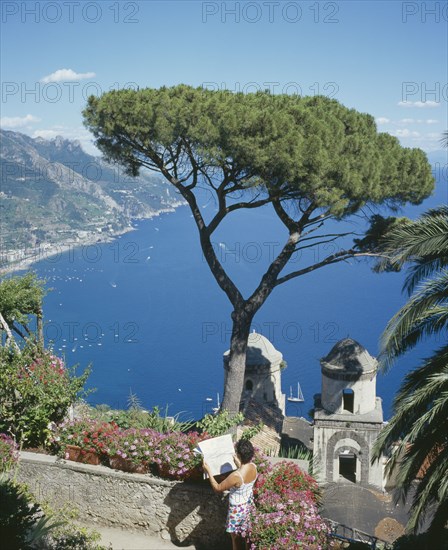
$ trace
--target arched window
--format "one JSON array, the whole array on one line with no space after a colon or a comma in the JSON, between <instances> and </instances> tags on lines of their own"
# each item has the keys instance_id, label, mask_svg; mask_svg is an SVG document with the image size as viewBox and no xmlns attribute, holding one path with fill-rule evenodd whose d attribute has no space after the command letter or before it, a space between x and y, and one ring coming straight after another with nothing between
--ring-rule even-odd
<instances>
[{"instance_id":1,"label":"arched window","mask_svg":"<svg viewBox=\"0 0 448 550\"><path fill-rule=\"evenodd\" d=\"M354 391L351 389L344 389L343 392L343 409L346 411L353 413L354 411Z\"/></svg>"},{"instance_id":2,"label":"arched window","mask_svg":"<svg viewBox=\"0 0 448 550\"><path fill-rule=\"evenodd\" d=\"M253 389L253 382L249 379L247 379L245 386L246 391L252 391Z\"/></svg>"}]
</instances>

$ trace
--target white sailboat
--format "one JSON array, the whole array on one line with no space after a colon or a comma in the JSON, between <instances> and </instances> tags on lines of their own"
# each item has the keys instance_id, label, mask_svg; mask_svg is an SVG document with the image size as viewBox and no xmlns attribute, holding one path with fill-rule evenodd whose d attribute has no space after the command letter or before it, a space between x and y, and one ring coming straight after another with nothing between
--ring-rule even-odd
<instances>
[{"instance_id":1,"label":"white sailboat","mask_svg":"<svg viewBox=\"0 0 448 550\"><path fill-rule=\"evenodd\" d=\"M292 390L292 386L290 386L290 395L287 399L288 401L295 402L305 402L304 397L299 383L297 383L297 396L293 396Z\"/></svg>"}]
</instances>

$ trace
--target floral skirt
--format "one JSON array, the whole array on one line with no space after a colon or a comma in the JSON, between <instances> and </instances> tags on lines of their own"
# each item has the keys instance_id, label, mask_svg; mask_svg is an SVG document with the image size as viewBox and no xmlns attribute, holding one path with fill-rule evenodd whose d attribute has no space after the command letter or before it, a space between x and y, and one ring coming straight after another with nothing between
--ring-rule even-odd
<instances>
[{"instance_id":1,"label":"floral skirt","mask_svg":"<svg viewBox=\"0 0 448 550\"><path fill-rule=\"evenodd\" d=\"M253 506L253 501L252 499L247 502L243 504L229 505L228 516L227 514L226 531L232 533L240 534L247 531L247 522L248 516Z\"/></svg>"}]
</instances>

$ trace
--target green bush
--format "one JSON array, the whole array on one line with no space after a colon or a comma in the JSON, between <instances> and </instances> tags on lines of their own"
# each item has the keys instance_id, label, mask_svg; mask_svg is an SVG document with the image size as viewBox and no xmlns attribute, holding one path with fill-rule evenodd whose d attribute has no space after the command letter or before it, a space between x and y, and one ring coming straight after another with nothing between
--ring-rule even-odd
<instances>
[{"instance_id":1,"label":"green bush","mask_svg":"<svg viewBox=\"0 0 448 550\"><path fill-rule=\"evenodd\" d=\"M6 472L11 469L18 460L18 447L13 438L6 434L0 432L0 472Z\"/></svg>"},{"instance_id":2,"label":"green bush","mask_svg":"<svg viewBox=\"0 0 448 550\"><path fill-rule=\"evenodd\" d=\"M203 419L197 423L197 426L212 437L217 437L226 434L233 427L241 423L244 419L244 415L240 413L232 416L227 410L222 410L215 414L206 414Z\"/></svg>"},{"instance_id":3,"label":"green bush","mask_svg":"<svg viewBox=\"0 0 448 550\"><path fill-rule=\"evenodd\" d=\"M46 550L108 550L103 546L98 543L101 537L99 533L90 531L89 529L77 526L73 524L68 524L54 534L53 532L46 545Z\"/></svg>"},{"instance_id":4,"label":"green bush","mask_svg":"<svg viewBox=\"0 0 448 550\"><path fill-rule=\"evenodd\" d=\"M27 550L31 548L29 542L29 535L37 521L35 516L39 510L38 505L32 503L30 497L22 486L15 483L8 478L6 474L0 474L0 540L3 546L9 550Z\"/></svg>"},{"instance_id":5,"label":"green bush","mask_svg":"<svg viewBox=\"0 0 448 550\"><path fill-rule=\"evenodd\" d=\"M242 433L241 435L241 439L251 440L256 435L261 432L264 426L265 425L261 422L256 425L250 426L245 428Z\"/></svg>"},{"instance_id":6,"label":"green bush","mask_svg":"<svg viewBox=\"0 0 448 550\"><path fill-rule=\"evenodd\" d=\"M76 519L76 513L67 511L64 507L60 508L55 512L49 506L44 504L42 508L37 504L25 485L17 483L8 478L6 474L0 474L0 541L2 549L11 550L108 550L103 546L99 545L100 536L97 532L78 526L72 522Z\"/></svg>"},{"instance_id":7,"label":"green bush","mask_svg":"<svg viewBox=\"0 0 448 550\"><path fill-rule=\"evenodd\" d=\"M79 526L74 522L79 520L79 514L77 510L67 505L62 506L55 510L47 503L41 503L46 517L52 522L54 526L45 541L45 550L107 550L107 548L100 544L101 535L97 532L89 528Z\"/></svg>"},{"instance_id":8,"label":"green bush","mask_svg":"<svg viewBox=\"0 0 448 550\"><path fill-rule=\"evenodd\" d=\"M149 429L157 431L161 433L182 432L186 432L194 426L194 422L189 420L185 421L179 421L180 413L172 417L168 416L168 408L164 409L166 413L162 414L160 409L157 405L151 410L147 410L142 407L134 394L131 394L128 403L128 409L112 409L108 406L103 404L88 408L84 412L84 416L101 421L110 423L114 423L122 429Z\"/></svg>"},{"instance_id":9,"label":"green bush","mask_svg":"<svg viewBox=\"0 0 448 550\"><path fill-rule=\"evenodd\" d=\"M54 355L50 351L41 349L28 343L20 354L10 349L0 348L0 431L13 433L17 442L25 442L28 447L45 445L49 431L49 423L54 422L60 422L65 416L70 405L77 399L80 394L85 394L83 387L90 372L88 368L81 376L76 377L74 368L69 369L65 367L62 360Z\"/></svg>"}]
</instances>

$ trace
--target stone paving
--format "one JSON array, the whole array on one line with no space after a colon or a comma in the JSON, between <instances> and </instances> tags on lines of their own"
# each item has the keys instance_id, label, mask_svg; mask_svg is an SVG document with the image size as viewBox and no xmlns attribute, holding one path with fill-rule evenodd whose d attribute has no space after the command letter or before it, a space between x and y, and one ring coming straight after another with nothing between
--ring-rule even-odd
<instances>
[{"instance_id":1,"label":"stone paving","mask_svg":"<svg viewBox=\"0 0 448 550\"><path fill-rule=\"evenodd\" d=\"M146 535L142 533L131 532L115 528L102 527L95 525L88 525L101 535L101 544L105 546L111 545L112 550L166 550L180 548L170 541L168 531L167 534L167 540L153 536ZM187 550L195 550L194 546L181 547Z\"/></svg>"},{"instance_id":2,"label":"stone paving","mask_svg":"<svg viewBox=\"0 0 448 550\"><path fill-rule=\"evenodd\" d=\"M321 512L322 517L330 519L344 525L358 530L386 541L391 542L403 533L408 516L406 507L401 504L395 505L391 495L373 487L360 486L348 481L342 482L328 485L324 488L323 505Z\"/></svg>"}]
</instances>

